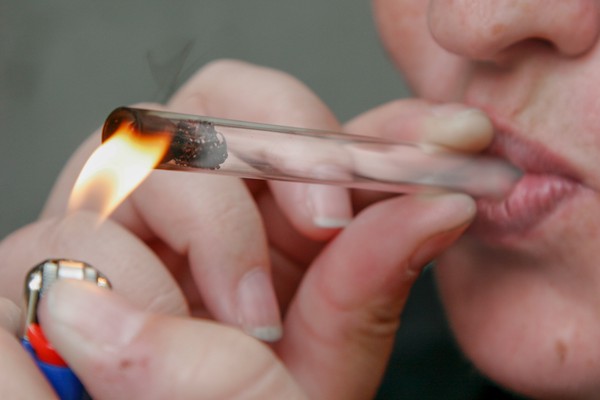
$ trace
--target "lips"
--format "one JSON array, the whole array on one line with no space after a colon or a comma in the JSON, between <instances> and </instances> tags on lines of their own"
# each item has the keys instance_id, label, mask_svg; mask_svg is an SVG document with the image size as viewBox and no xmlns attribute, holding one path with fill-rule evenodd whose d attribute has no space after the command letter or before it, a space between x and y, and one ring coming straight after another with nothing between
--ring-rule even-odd
<instances>
[{"instance_id":1,"label":"lips","mask_svg":"<svg viewBox=\"0 0 600 400\"><path fill-rule=\"evenodd\" d=\"M497 239L509 236L522 236L533 230L537 226L555 212L583 187L580 181L570 166L562 159L541 146L519 139L503 129L496 137L488 152L506 159L524 171L524 175L505 198L499 200L487 198L477 199L478 213L471 230L488 239Z\"/></svg>"}]
</instances>

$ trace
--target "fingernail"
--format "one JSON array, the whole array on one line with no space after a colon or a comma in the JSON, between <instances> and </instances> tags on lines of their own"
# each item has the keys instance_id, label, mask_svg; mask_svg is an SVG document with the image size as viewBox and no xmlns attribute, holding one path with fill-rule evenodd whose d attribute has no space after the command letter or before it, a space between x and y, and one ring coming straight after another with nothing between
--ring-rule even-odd
<instances>
[{"instance_id":1,"label":"fingernail","mask_svg":"<svg viewBox=\"0 0 600 400\"><path fill-rule=\"evenodd\" d=\"M69 348L76 348L80 346L95 346L104 351L115 352L129 344L138 333L143 323L142 314L118 297L104 289L89 283L70 280L63 280L55 283L45 295L45 304L46 312L50 317L52 321L42 321L47 336L69 342Z\"/></svg>"},{"instance_id":2,"label":"fingernail","mask_svg":"<svg viewBox=\"0 0 600 400\"><path fill-rule=\"evenodd\" d=\"M244 275L241 279L238 285L237 294L239 322L245 332L258 339L268 342L273 342L279 340L282 335L282 326L278 303L276 297L271 279L265 270L261 268L255 268Z\"/></svg>"},{"instance_id":3,"label":"fingernail","mask_svg":"<svg viewBox=\"0 0 600 400\"><path fill-rule=\"evenodd\" d=\"M425 143L431 144L453 149L470 150L476 151L481 150L488 146L492 139L493 135L493 126L491 122L484 112L478 109L472 108L465 108L464 106L453 104L448 104L437 106L432 108L431 117L426 120L424 124L424 135L423 139Z\"/></svg>"},{"instance_id":4,"label":"fingernail","mask_svg":"<svg viewBox=\"0 0 600 400\"><path fill-rule=\"evenodd\" d=\"M473 111L479 111L478 109L466 106L462 104L454 103L444 103L442 104L435 105L430 108L430 112L433 116L438 117L445 117L450 119L459 116L463 114L468 114Z\"/></svg>"},{"instance_id":5,"label":"fingernail","mask_svg":"<svg viewBox=\"0 0 600 400\"><path fill-rule=\"evenodd\" d=\"M307 187L307 198L309 211L312 215L313 223L317 226L323 228L342 228L348 225L352 220L352 207L348 193L346 189L339 187L316 184L309 184Z\"/></svg>"}]
</instances>

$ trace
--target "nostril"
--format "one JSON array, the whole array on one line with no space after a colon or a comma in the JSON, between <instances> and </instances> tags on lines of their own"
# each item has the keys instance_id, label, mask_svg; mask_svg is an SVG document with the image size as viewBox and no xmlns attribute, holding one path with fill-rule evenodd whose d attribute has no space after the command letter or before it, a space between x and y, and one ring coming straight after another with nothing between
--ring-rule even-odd
<instances>
[{"instance_id":1,"label":"nostril","mask_svg":"<svg viewBox=\"0 0 600 400\"><path fill-rule=\"evenodd\" d=\"M512 44L498 52L496 59L499 60L522 54L544 53L556 52L558 51L557 47L553 42L542 37L533 37Z\"/></svg>"}]
</instances>

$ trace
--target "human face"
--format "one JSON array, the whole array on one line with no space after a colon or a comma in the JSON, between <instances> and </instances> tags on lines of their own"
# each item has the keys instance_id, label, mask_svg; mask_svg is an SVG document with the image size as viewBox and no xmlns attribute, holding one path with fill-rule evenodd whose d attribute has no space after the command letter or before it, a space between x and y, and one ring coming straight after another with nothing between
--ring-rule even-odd
<instances>
[{"instance_id":1,"label":"human face","mask_svg":"<svg viewBox=\"0 0 600 400\"><path fill-rule=\"evenodd\" d=\"M524 171L524 176L509 196L501 201L480 198L478 216L470 232L440 260L437 273L441 295L458 341L466 353L483 372L501 384L529 396L548 398L590 398L600 393L600 95L600 0L374 0L374 9L383 42L393 60L400 68L416 95L437 101L459 101L487 111L495 127L495 139L489 151L509 160Z\"/></svg>"}]
</instances>

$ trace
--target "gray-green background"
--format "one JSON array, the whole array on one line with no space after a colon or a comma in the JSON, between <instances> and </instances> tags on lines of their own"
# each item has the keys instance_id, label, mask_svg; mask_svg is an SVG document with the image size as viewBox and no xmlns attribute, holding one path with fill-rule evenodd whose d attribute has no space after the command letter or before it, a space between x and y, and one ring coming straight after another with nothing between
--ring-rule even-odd
<instances>
[{"instance_id":1,"label":"gray-green background","mask_svg":"<svg viewBox=\"0 0 600 400\"><path fill-rule=\"evenodd\" d=\"M224 57L237 58L281 69L294 74L315 90L343 120L372 106L402 94L403 86L378 44L368 1L328 0L279 1L269 0L180 0L175 1L113 0L51 0L0 0L0 124L2 130L0 166L2 172L0 184L2 188L0 230L2 236L35 218L54 179L65 161L83 139L101 124L105 116L116 106L139 101L162 101L195 70L208 61Z\"/></svg>"},{"instance_id":2,"label":"gray-green background","mask_svg":"<svg viewBox=\"0 0 600 400\"><path fill-rule=\"evenodd\" d=\"M194 71L208 61L221 57L237 58L281 69L297 76L320 95L342 121L376 105L407 94L402 81L388 61L378 42L368 0L77 0L0 0L0 238L35 219L54 180L68 157L116 106L142 101L163 101ZM397 346L380 398L433 399L472 399L498 395L494 389L484 389L485 383L455 350L433 290L429 271L418 283L408 304Z\"/></svg>"}]
</instances>

